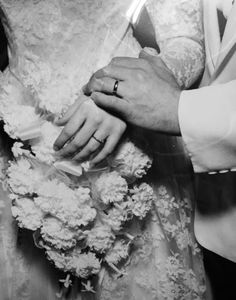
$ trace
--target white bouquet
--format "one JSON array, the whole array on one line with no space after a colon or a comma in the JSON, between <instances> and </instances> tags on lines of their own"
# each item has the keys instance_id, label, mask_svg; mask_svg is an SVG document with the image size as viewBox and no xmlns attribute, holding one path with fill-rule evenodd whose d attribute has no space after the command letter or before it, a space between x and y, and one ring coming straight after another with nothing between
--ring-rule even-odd
<instances>
[{"instance_id":1,"label":"white bouquet","mask_svg":"<svg viewBox=\"0 0 236 300\"><path fill-rule=\"evenodd\" d=\"M86 279L93 275L97 275L102 269L108 266L119 273L118 265L129 257L130 246L134 237L131 233L132 220L142 219L146 217L152 206L154 195L152 188L141 180L151 166L153 160L128 139L124 140L113 154L107 161L105 167L98 169L91 169L88 162L80 164L75 162L58 160L53 149L53 143L63 128L55 126L53 121L56 116L53 111L43 109L39 102L31 106L27 104L10 104L2 103L1 112L5 130L11 138L16 140L12 148L14 158L9 164L5 180L9 189L12 202L12 214L17 222L18 226L32 231L36 245L44 249L47 256L59 269L72 274L82 279ZM65 286L69 285L69 279L64 282ZM92 290L91 286L85 284L86 288Z\"/></svg>"}]
</instances>

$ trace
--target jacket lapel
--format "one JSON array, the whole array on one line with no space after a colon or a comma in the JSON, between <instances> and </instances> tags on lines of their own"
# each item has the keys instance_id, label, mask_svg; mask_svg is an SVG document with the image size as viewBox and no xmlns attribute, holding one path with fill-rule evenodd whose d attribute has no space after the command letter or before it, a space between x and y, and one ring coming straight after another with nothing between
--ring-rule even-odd
<instances>
[{"instance_id":1,"label":"jacket lapel","mask_svg":"<svg viewBox=\"0 0 236 300\"><path fill-rule=\"evenodd\" d=\"M218 56L216 67L217 71L215 72L219 73L219 71L223 70L225 65L227 65L227 63L232 56L233 56L235 51L232 51L236 43L236 5L233 5L232 10L227 21L227 22L226 26L221 45L220 52Z\"/></svg>"},{"instance_id":2,"label":"jacket lapel","mask_svg":"<svg viewBox=\"0 0 236 300\"><path fill-rule=\"evenodd\" d=\"M217 9L216 2L212 0L206 0L203 2L204 22L205 39L206 59L206 65L210 74L213 74L215 70L219 53L221 43L220 36L219 26L217 13Z\"/></svg>"}]
</instances>

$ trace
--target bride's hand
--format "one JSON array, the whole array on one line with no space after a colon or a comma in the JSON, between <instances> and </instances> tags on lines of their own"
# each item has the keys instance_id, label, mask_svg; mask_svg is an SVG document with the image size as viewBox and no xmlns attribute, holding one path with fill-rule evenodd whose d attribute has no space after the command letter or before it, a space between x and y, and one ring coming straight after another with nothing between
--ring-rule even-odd
<instances>
[{"instance_id":1,"label":"bride's hand","mask_svg":"<svg viewBox=\"0 0 236 300\"><path fill-rule=\"evenodd\" d=\"M96 105L93 101L86 97L86 100L81 103L81 100L73 104L63 117L56 121L57 126L65 126L61 133L54 144L54 148L61 157L72 157L73 160L82 161L88 159L92 156L94 156L91 160L91 164L96 164L105 159L108 155L112 153L126 129L126 123L120 119L110 114L98 107Z\"/></svg>"}]
</instances>

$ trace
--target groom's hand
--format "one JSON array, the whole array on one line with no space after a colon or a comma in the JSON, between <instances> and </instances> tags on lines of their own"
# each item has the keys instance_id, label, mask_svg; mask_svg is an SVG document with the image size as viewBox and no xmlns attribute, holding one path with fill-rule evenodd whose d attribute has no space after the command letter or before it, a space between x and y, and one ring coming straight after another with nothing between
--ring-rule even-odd
<instances>
[{"instance_id":1,"label":"groom's hand","mask_svg":"<svg viewBox=\"0 0 236 300\"><path fill-rule=\"evenodd\" d=\"M148 129L174 134L180 134L178 119L178 104L181 91L172 74L166 66L158 56L149 55L144 51L142 51L139 58L118 57L113 59L109 65L99 70L92 76L90 80L84 88L85 94L90 95L96 104L108 110L113 111L118 114L129 123ZM114 85L117 79L119 81L116 95L114 95Z\"/></svg>"}]
</instances>

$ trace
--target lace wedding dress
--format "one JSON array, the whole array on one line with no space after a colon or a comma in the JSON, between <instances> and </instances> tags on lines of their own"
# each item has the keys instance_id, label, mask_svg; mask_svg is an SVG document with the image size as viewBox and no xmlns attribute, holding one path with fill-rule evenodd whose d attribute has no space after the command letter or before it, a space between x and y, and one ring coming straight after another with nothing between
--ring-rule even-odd
<instances>
[{"instance_id":1,"label":"lace wedding dress","mask_svg":"<svg viewBox=\"0 0 236 300\"><path fill-rule=\"evenodd\" d=\"M14 104L16 100L40 101L46 105L48 98L56 114L59 106L66 108L81 94L81 88L87 81L93 72L110 61L113 56L137 56L140 48L134 37L128 14L132 1L118 0L0 0L0 10L9 45L9 66L1 76L0 87L0 106L3 99ZM111 272L102 274L96 295L85 293L81 296L75 284L67 299L95 299L106 300L201 299L205 299L205 280L201 254L193 235L193 190L191 172L180 140L166 138L148 133L154 158L154 164L146 180L154 187L157 197L153 211L142 223L137 223L133 231L139 236L135 242L129 260L122 267L125 274L121 277ZM0 267L1 271L0 290L0 300L24 300L55 299L59 287L58 282L64 275L54 269L45 258L43 252L35 247L30 233L18 229L11 216L11 202L6 192L1 189L0 210ZM196 0L148 0L146 6L156 32L156 39L161 51L161 56L182 87L189 87L199 76L203 67L203 54L200 1ZM8 158L8 149L2 149L1 162L3 166Z\"/></svg>"}]
</instances>

